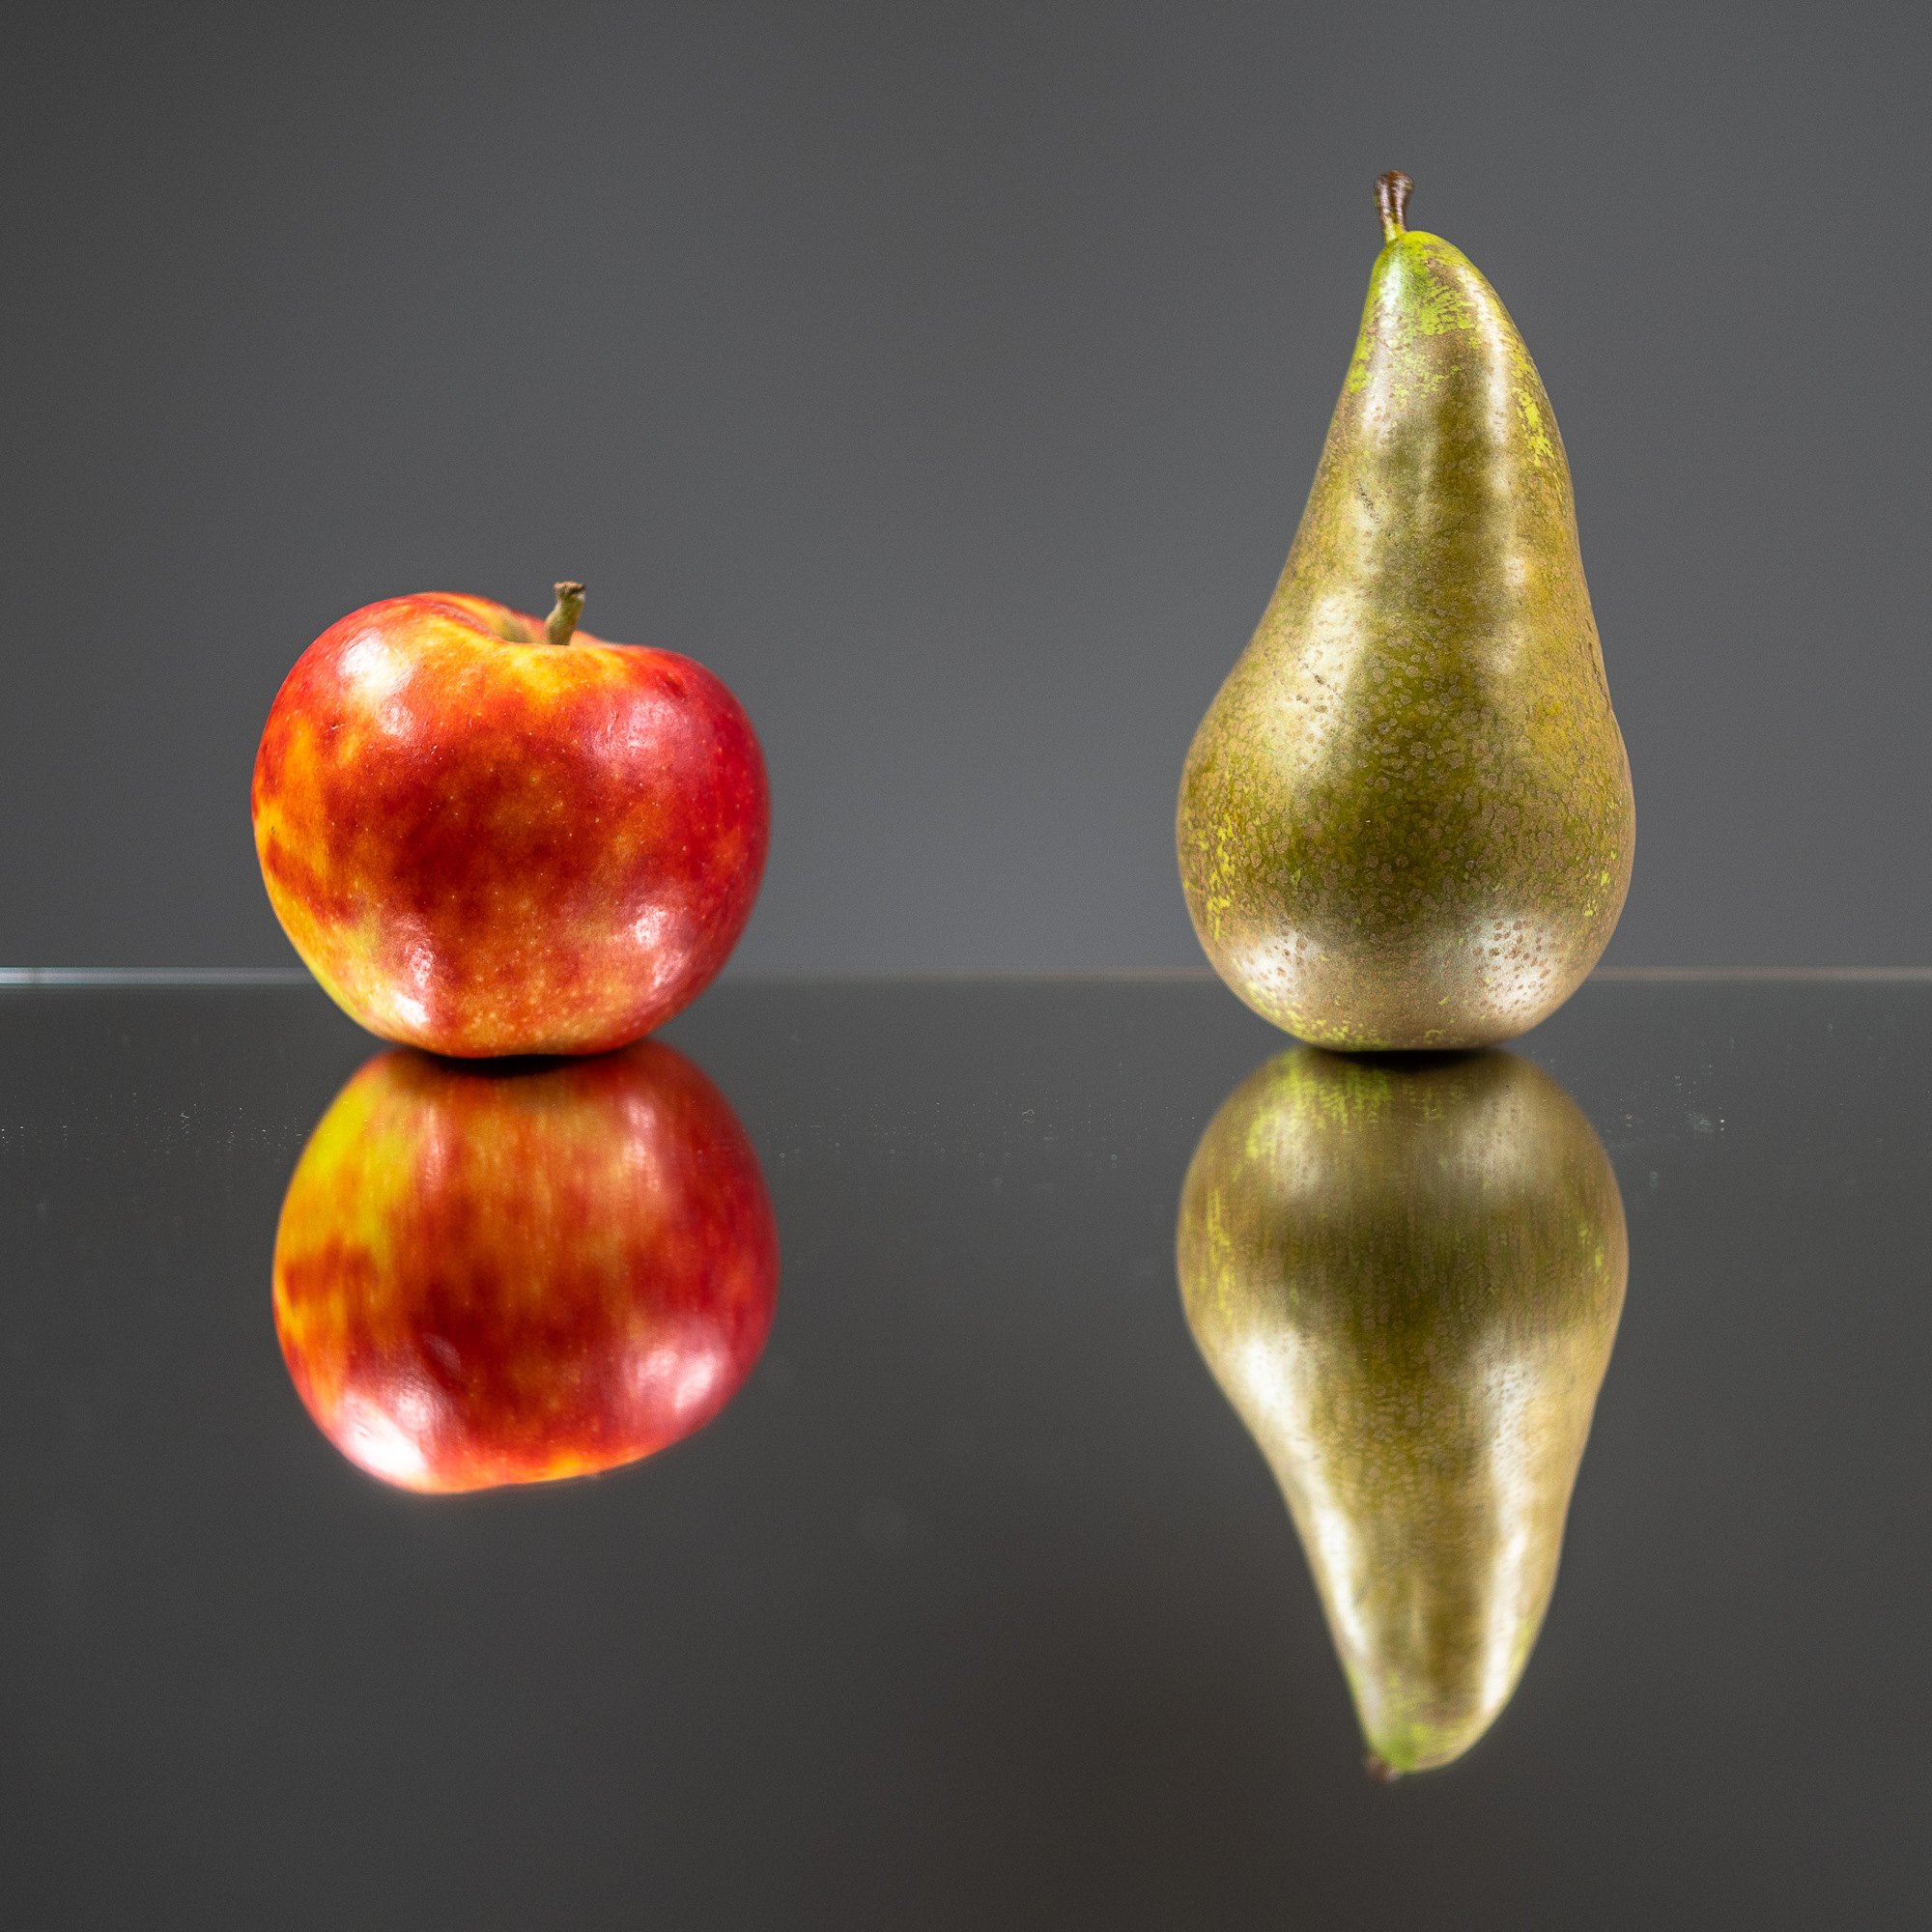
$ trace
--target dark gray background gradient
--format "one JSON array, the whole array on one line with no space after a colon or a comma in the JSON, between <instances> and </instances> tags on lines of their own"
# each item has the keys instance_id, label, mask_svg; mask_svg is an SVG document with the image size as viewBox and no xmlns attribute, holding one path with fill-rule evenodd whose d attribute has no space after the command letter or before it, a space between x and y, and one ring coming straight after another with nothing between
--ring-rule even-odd
<instances>
[{"instance_id":1,"label":"dark gray background gradient","mask_svg":"<svg viewBox=\"0 0 1932 1932\"><path fill-rule=\"evenodd\" d=\"M723 4L15 10L7 28L4 570L14 613L0 724L0 962L145 965L287 961L255 869L245 802L255 738L281 678L312 637L356 605L413 588L467 588L541 610L555 576L588 581L590 629L700 657L747 702L770 754L778 822L764 898L735 961L740 969L1154 967L1197 963L1170 852L1173 791L1189 733L1265 602L1306 494L1378 241L1370 185L1396 164L1417 180L1413 218L1469 252L1520 323L1556 405L1577 478L1584 552L1640 803L1636 880L1611 963L1861 965L1932 957L1925 834L1928 251L1920 236L1932 37L1924 8L1123 4Z\"/></svg>"}]
</instances>

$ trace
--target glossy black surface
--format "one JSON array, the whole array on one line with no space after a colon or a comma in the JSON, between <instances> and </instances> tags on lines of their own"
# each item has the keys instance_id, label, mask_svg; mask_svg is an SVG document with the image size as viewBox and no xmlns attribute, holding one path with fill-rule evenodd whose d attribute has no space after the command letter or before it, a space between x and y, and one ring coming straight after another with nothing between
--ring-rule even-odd
<instances>
[{"instance_id":1,"label":"glossy black surface","mask_svg":"<svg viewBox=\"0 0 1932 1932\"><path fill-rule=\"evenodd\" d=\"M1932 1176L1932 986L1905 983L1593 983L1519 1048L1557 1075L1613 1155L1632 1236L1629 1300L1577 1485L1550 1616L1513 1704L1461 1763L1386 1789L1366 1779L1352 1712L1286 1508L1183 1326L1171 1259L1177 1193L1195 1138L1233 1085L1286 1043L1211 981L724 985L666 1032L729 1097L755 1140L777 1208L784 1267L770 1350L736 1403L697 1436L631 1469L571 1485L440 1499L385 1490L337 1455L301 1409L275 1345L268 1272L280 1196L310 1126L374 1044L309 989L0 991L0 1914L21 1926L606 1926L1894 1925L1918 1922L1932 1864L1924 1727L1932 1713L1932 1420L1925 1192Z\"/></svg>"}]
</instances>

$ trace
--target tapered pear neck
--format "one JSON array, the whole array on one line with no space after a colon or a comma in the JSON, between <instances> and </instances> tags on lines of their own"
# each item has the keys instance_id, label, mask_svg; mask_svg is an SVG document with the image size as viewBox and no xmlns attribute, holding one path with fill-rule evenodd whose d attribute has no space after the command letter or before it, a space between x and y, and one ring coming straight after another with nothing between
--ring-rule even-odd
<instances>
[{"instance_id":1,"label":"tapered pear neck","mask_svg":"<svg viewBox=\"0 0 1932 1932\"><path fill-rule=\"evenodd\" d=\"M1377 203L1385 243L1406 233L1406 209L1413 187L1410 178L1398 169L1381 174L1376 185Z\"/></svg>"}]
</instances>

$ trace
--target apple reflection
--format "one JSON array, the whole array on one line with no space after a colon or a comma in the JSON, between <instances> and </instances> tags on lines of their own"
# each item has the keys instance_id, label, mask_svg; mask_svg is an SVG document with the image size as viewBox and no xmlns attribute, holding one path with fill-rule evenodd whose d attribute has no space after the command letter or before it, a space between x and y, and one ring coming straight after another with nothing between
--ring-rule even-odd
<instances>
[{"instance_id":1,"label":"apple reflection","mask_svg":"<svg viewBox=\"0 0 1932 1932\"><path fill-rule=\"evenodd\" d=\"M1511 1053L1390 1057L1341 1056L1303 1046L1263 1065L1225 1102L1198 1144L1183 1188L1176 1248L1186 1318L1210 1369L1271 1464L1305 1548L1378 1776L1443 1766L1470 1748L1507 1705L1531 1653L1553 1589L1569 1502L1621 1312L1629 1262L1622 1202L1606 1153L1578 1107L1548 1074Z\"/></svg>"},{"instance_id":2,"label":"apple reflection","mask_svg":"<svg viewBox=\"0 0 1932 1932\"><path fill-rule=\"evenodd\" d=\"M559 1479L630 1463L693 1434L729 1403L761 1353L775 1311L779 1261L775 1217L754 1151L727 1102L699 1069L670 1047L649 1040L593 1060L448 1063L407 1048L376 1055L350 1081L315 1128L284 1197L273 1261L276 1329L293 1381L319 1428L352 1461L387 1483L418 1492L458 1492Z\"/></svg>"}]
</instances>

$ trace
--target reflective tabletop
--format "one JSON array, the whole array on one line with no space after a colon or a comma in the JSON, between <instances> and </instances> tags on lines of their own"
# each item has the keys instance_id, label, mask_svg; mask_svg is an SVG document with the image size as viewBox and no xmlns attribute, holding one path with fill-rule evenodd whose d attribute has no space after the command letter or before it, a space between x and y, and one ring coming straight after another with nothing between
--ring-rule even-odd
<instances>
[{"instance_id":1,"label":"reflective tabletop","mask_svg":"<svg viewBox=\"0 0 1932 1932\"><path fill-rule=\"evenodd\" d=\"M19 1926L1319 1927L1918 1924L1931 1882L1932 1289L1921 1189L1932 1179L1932 983L1899 980L1597 980L1508 1053L1416 1063L1299 1051L1208 979L724 983L643 1048L595 1064L470 1067L384 1052L308 986L0 990L0 1915Z\"/></svg>"}]
</instances>

